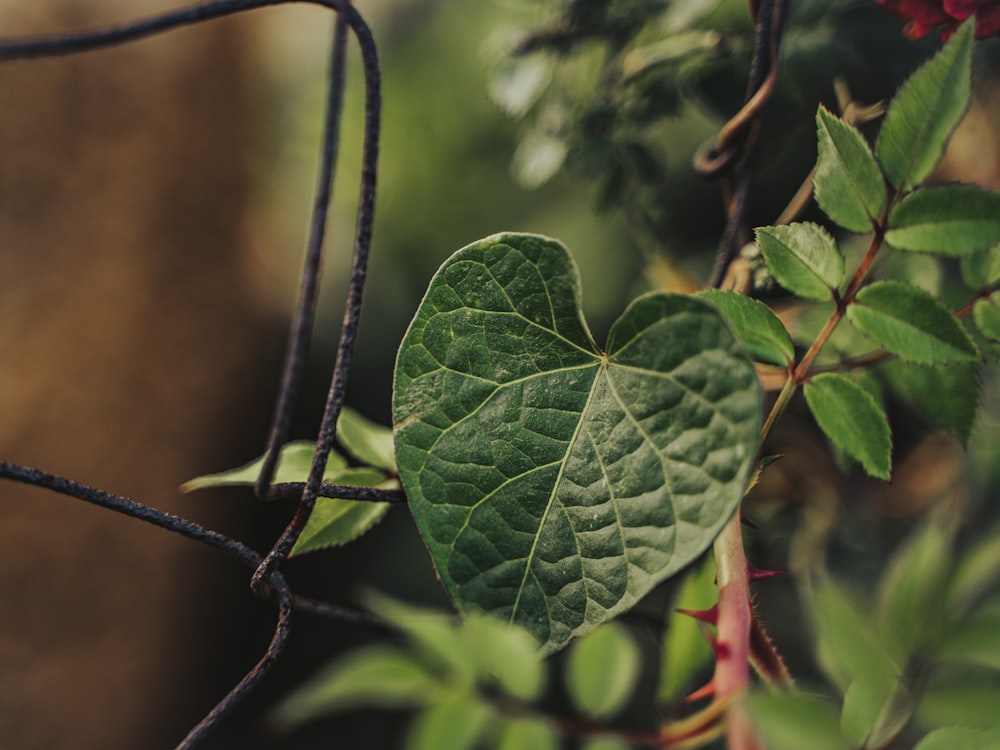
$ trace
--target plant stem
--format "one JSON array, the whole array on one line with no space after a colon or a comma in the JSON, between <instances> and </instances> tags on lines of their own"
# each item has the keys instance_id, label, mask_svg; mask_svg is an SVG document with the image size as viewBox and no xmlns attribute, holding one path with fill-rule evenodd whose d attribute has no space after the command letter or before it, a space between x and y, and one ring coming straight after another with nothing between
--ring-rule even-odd
<instances>
[{"instance_id":1,"label":"plant stem","mask_svg":"<svg viewBox=\"0 0 1000 750\"><path fill-rule=\"evenodd\" d=\"M744 551L740 518L738 513L731 518L715 541L714 548L719 592L715 670L713 680L716 701L731 702L726 715L726 733L729 750L759 750L760 746L741 700L749 686L750 676L750 636L752 616L749 586L749 569Z\"/></svg>"}]
</instances>

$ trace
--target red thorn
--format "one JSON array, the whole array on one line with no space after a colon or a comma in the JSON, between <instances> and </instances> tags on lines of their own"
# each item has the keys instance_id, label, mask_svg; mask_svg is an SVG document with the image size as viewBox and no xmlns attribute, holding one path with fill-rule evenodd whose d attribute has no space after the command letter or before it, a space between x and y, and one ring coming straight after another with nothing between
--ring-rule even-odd
<instances>
[{"instance_id":1,"label":"red thorn","mask_svg":"<svg viewBox=\"0 0 1000 750\"><path fill-rule=\"evenodd\" d=\"M700 688L694 691L682 699L682 702L687 703L695 702L702 699L713 697L716 691L713 679Z\"/></svg>"},{"instance_id":2,"label":"red thorn","mask_svg":"<svg viewBox=\"0 0 1000 750\"><path fill-rule=\"evenodd\" d=\"M718 603L709 609L705 610L692 610L679 608L676 611L694 618L697 620L716 626L718 619Z\"/></svg>"},{"instance_id":3,"label":"red thorn","mask_svg":"<svg viewBox=\"0 0 1000 750\"><path fill-rule=\"evenodd\" d=\"M783 574L785 571L777 570L758 569L748 564L748 579L752 582L772 577Z\"/></svg>"},{"instance_id":4,"label":"red thorn","mask_svg":"<svg viewBox=\"0 0 1000 750\"><path fill-rule=\"evenodd\" d=\"M754 529L758 529L758 525L741 509L739 511L740 522L744 525Z\"/></svg>"}]
</instances>

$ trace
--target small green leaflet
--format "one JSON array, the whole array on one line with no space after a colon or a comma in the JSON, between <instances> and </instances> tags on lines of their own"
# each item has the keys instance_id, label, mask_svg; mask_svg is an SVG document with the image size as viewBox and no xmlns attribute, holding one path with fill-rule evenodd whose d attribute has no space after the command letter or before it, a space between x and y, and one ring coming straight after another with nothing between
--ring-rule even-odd
<instances>
[{"instance_id":1,"label":"small green leaflet","mask_svg":"<svg viewBox=\"0 0 1000 750\"><path fill-rule=\"evenodd\" d=\"M438 677L410 652L394 646L376 645L351 652L334 662L283 700L271 716L271 721L281 729L291 729L305 722L330 713L361 707L374 706L393 708L423 706L437 699L445 688Z\"/></svg>"},{"instance_id":2,"label":"small green leaflet","mask_svg":"<svg viewBox=\"0 0 1000 750\"><path fill-rule=\"evenodd\" d=\"M890 184L905 192L911 190L926 179L940 160L951 134L963 116L970 100L970 77L974 19L968 19L934 58L918 70L904 83L890 105L876 143L875 153Z\"/></svg>"},{"instance_id":3,"label":"small green leaflet","mask_svg":"<svg viewBox=\"0 0 1000 750\"><path fill-rule=\"evenodd\" d=\"M961 271L963 280L967 286L974 290L978 290L1000 280L1000 246L995 246L984 252L972 253L961 258Z\"/></svg>"},{"instance_id":4,"label":"small green leaflet","mask_svg":"<svg viewBox=\"0 0 1000 750\"><path fill-rule=\"evenodd\" d=\"M370 465L352 468L343 456L331 451L323 478L324 483L398 490L392 446L392 434L390 429L371 422L352 410L345 407L341 413L337 428L338 441L357 459ZM291 552L292 556L347 543L364 534L384 517L390 507L389 503L359 501L319 497L303 531ZM292 441L281 448L273 484L302 483L307 480L315 451L315 444L307 441ZM235 469L194 478L180 486L183 492L219 486L254 486L263 464L263 456Z\"/></svg>"},{"instance_id":5,"label":"small green leaflet","mask_svg":"<svg viewBox=\"0 0 1000 750\"><path fill-rule=\"evenodd\" d=\"M1000 310L994 298L977 301L973 309L973 317L976 324L982 334L987 338L994 341L1000 341Z\"/></svg>"},{"instance_id":6,"label":"small green leaflet","mask_svg":"<svg viewBox=\"0 0 1000 750\"><path fill-rule=\"evenodd\" d=\"M840 375L830 373L818 375L805 385L804 394L808 405L820 428L836 446L860 462L866 471L873 477L888 480L891 468L891 437L886 417L870 394L852 381Z\"/></svg>"},{"instance_id":7,"label":"small green leaflet","mask_svg":"<svg viewBox=\"0 0 1000 750\"><path fill-rule=\"evenodd\" d=\"M597 718L610 718L622 710L635 689L641 666L641 656L638 646L623 626L613 622L602 626L574 644L570 651L566 674L568 692L576 708L584 714Z\"/></svg>"},{"instance_id":8,"label":"small green leaflet","mask_svg":"<svg viewBox=\"0 0 1000 750\"><path fill-rule=\"evenodd\" d=\"M733 291L707 290L694 295L710 302L717 307L755 360L784 367L794 361L794 345L782 322L764 303Z\"/></svg>"},{"instance_id":9,"label":"small green leaflet","mask_svg":"<svg viewBox=\"0 0 1000 750\"><path fill-rule=\"evenodd\" d=\"M450 257L435 276L400 348L395 374L394 407L397 459L414 518L447 590L462 612L481 610L529 629L549 654L629 608L656 585L699 556L739 505L756 450L762 398L753 363L718 312L710 304L684 295L654 294L638 298L612 327L605 354L596 347L582 318L577 270L566 249L555 241L533 235L503 234L474 243Z\"/></svg>"},{"instance_id":10,"label":"small green leaflet","mask_svg":"<svg viewBox=\"0 0 1000 750\"><path fill-rule=\"evenodd\" d=\"M833 290L839 287L844 275L844 257L832 236L819 225L807 222L790 224L785 226L761 227L756 229L757 242L764 256L768 268L780 284L793 293L806 299L825 301L831 298Z\"/></svg>"},{"instance_id":11,"label":"small green leaflet","mask_svg":"<svg viewBox=\"0 0 1000 750\"><path fill-rule=\"evenodd\" d=\"M855 298L855 303L847 307L847 319L857 328L890 352L906 360L926 364L975 361L979 355L975 344L955 317L927 292L894 281L884 281L874 283L862 289Z\"/></svg>"},{"instance_id":12,"label":"small green leaflet","mask_svg":"<svg viewBox=\"0 0 1000 750\"><path fill-rule=\"evenodd\" d=\"M814 192L817 203L826 214L841 226L855 232L865 233L870 231L881 215L886 203L886 191L883 177L867 143L856 129L820 106L817 112L818 156L814 181Z\"/></svg>"},{"instance_id":13,"label":"small green leaflet","mask_svg":"<svg viewBox=\"0 0 1000 750\"><path fill-rule=\"evenodd\" d=\"M1000 241L1000 193L968 185L947 185L920 189L905 197L890 213L886 239L892 246L906 250L931 252L954 257L968 255L988 248Z\"/></svg>"}]
</instances>

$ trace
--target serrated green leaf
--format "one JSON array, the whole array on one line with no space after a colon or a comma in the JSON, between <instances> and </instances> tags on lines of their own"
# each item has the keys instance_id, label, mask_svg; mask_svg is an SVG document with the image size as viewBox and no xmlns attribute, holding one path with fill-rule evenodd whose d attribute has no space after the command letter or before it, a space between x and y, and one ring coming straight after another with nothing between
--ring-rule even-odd
<instances>
[{"instance_id":1,"label":"serrated green leaf","mask_svg":"<svg viewBox=\"0 0 1000 750\"><path fill-rule=\"evenodd\" d=\"M471 750L481 738L488 727L493 711L489 706L475 696L467 693L455 692L417 715L406 741L405 750Z\"/></svg>"},{"instance_id":2,"label":"serrated green leaf","mask_svg":"<svg viewBox=\"0 0 1000 750\"><path fill-rule=\"evenodd\" d=\"M955 434L964 443L968 441L976 418L981 392L978 363L957 364L946 367L933 367L893 360L879 366L879 371L884 374L893 390L933 424L944 428Z\"/></svg>"},{"instance_id":3,"label":"serrated green leaf","mask_svg":"<svg viewBox=\"0 0 1000 750\"><path fill-rule=\"evenodd\" d=\"M803 693L770 693L756 692L749 695L748 706L752 718L769 750L849 750L850 745L841 735L838 711L832 703L821 698Z\"/></svg>"},{"instance_id":4,"label":"serrated green leaf","mask_svg":"<svg viewBox=\"0 0 1000 750\"><path fill-rule=\"evenodd\" d=\"M967 677L958 681L934 681L926 690L919 704L917 714L922 724L929 726L963 725L981 729L997 729L1000 722L997 709L1000 704L1000 682L995 679L985 680L978 678Z\"/></svg>"},{"instance_id":5,"label":"serrated green leaf","mask_svg":"<svg viewBox=\"0 0 1000 750\"><path fill-rule=\"evenodd\" d=\"M353 541L368 531L383 518L391 507L389 503L350 500L319 497L303 531L290 553L291 557L322 549L339 546ZM349 469L337 475L337 483L346 485L376 487L381 485L394 488L399 485L394 481L386 483L384 473L370 469Z\"/></svg>"},{"instance_id":6,"label":"serrated green leaf","mask_svg":"<svg viewBox=\"0 0 1000 750\"><path fill-rule=\"evenodd\" d=\"M371 706L388 708L411 707L426 705L442 694L442 685L426 666L407 651L393 647L380 645L367 647L353 652L337 660L282 701L272 715L272 719L279 728L289 729L319 716L347 709Z\"/></svg>"},{"instance_id":7,"label":"serrated green leaf","mask_svg":"<svg viewBox=\"0 0 1000 750\"><path fill-rule=\"evenodd\" d=\"M955 317L935 298L921 290L894 281L880 281L863 288L855 298L855 303L847 307L847 318L852 324L888 351L906 360L927 364L974 361L979 356L975 344Z\"/></svg>"},{"instance_id":8,"label":"serrated green leaf","mask_svg":"<svg viewBox=\"0 0 1000 750\"><path fill-rule=\"evenodd\" d=\"M400 349L395 375L394 415L398 465L418 529L428 545L444 585L461 611L483 610L528 628L550 653L630 607L657 584L700 555L739 505L755 451L760 419L760 390L753 364L720 315L708 303L682 295L652 294L635 301L612 327L606 355L597 349L581 317L577 272L565 247L544 237L507 234L487 238L456 253L436 274Z\"/></svg>"},{"instance_id":9,"label":"serrated green leaf","mask_svg":"<svg viewBox=\"0 0 1000 750\"><path fill-rule=\"evenodd\" d=\"M988 248L1000 241L1000 193L968 185L946 185L923 188L908 195L890 211L885 239L894 247L905 250L931 252L954 257L965 256Z\"/></svg>"},{"instance_id":10,"label":"serrated green leaf","mask_svg":"<svg viewBox=\"0 0 1000 750\"><path fill-rule=\"evenodd\" d=\"M891 470L891 436L885 415L872 396L860 386L840 375L829 373L815 376L804 388L805 399L817 423L826 435L836 446L861 463L864 469L873 477L888 480Z\"/></svg>"},{"instance_id":11,"label":"serrated green leaf","mask_svg":"<svg viewBox=\"0 0 1000 750\"><path fill-rule=\"evenodd\" d=\"M788 333L781 321L764 303L733 291L713 290L705 290L694 295L710 302L717 307L755 360L785 367L794 360L794 346Z\"/></svg>"},{"instance_id":12,"label":"serrated green leaf","mask_svg":"<svg viewBox=\"0 0 1000 750\"><path fill-rule=\"evenodd\" d=\"M940 160L948 140L967 109L970 98L970 76L974 23L971 19L961 27L934 58L915 72L903 85L890 104L876 143L876 155L889 182L900 190L908 191L925 180Z\"/></svg>"},{"instance_id":13,"label":"serrated green leaf","mask_svg":"<svg viewBox=\"0 0 1000 750\"><path fill-rule=\"evenodd\" d=\"M543 719L527 717L505 717L500 724L497 741L494 747L498 750L559 750L559 737L552 725Z\"/></svg>"},{"instance_id":14,"label":"serrated green leaf","mask_svg":"<svg viewBox=\"0 0 1000 750\"><path fill-rule=\"evenodd\" d=\"M1000 731L996 730L991 731L962 726L949 726L936 729L928 734L915 746L913 750L986 750L990 748L1000 747Z\"/></svg>"},{"instance_id":15,"label":"serrated green leaf","mask_svg":"<svg viewBox=\"0 0 1000 750\"><path fill-rule=\"evenodd\" d=\"M396 471L393 434L391 428L370 421L352 409L343 407L337 425L337 438L346 450L356 459L362 463L392 473Z\"/></svg>"},{"instance_id":16,"label":"serrated green leaf","mask_svg":"<svg viewBox=\"0 0 1000 750\"><path fill-rule=\"evenodd\" d=\"M688 615L674 611L670 615L663 642L657 700L663 702L675 698L681 690L690 687L690 682L697 672L712 663L714 653L699 625L698 621ZM687 573L678 593L674 608L695 611L707 610L717 602L718 591L714 584L715 574L714 556L706 554L701 563L696 565Z\"/></svg>"},{"instance_id":17,"label":"serrated green leaf","mask_svg":"<svg viewBox=\"0 0 1000 750\"><path fill-rule=\"evenodd\" d=\"M822 301L830 299L833 291L840 285L844 274L844 257L832 236L820 226L812 223L795 223L786 226L762 227L755 229L758 244L764 256L768 268L781 285L800 297Z\"/></svg>"},{"instance_id":18,"label":"serrated green leaf","mask_svg":"<svg viewBox=\"0 0 1000 750\"><path fill-rule=\"evenodd\" d=\"M860 680L879 685L894 680L899 671L879 639L875 625L863 612L864 607L845 593L840 586L829 580L821 580L812 587L809 604L817 640L816 649L820 664L832 681L846 691L853 682Z\"/></svg>"},{"instance_id":19,"label":"serrated green leaf","mask_svg":"<svg viewBox=\"0 0 1000 750\"><path fill-rule=\"evenodd\" d=\"M826 214L841 226L852 231L864 233L871 231L885 208L886 194L884 179L868 145L857 129L832 114L820 105L816 117L818 140L818 157L814 179L814 192L817 203Z\"/></svg>"},{"instance_id":20,"label":"serrated green leaf","mask_svg":"<svg viewBox=\"0 0 1000 750\"><path fill-rule=\"evenodd\" d=\"M977 301L973 309L973 317L976 325L984 336L992 340L1000 340L1000 308L992 297L991 299Z\"/></svg>"},{"instance_id":21,"label":"serrated green leaf","mask_svg":"<svg viewBox=\"0 0 1000 750\"><path fill-rule=\"evenodd\" d=\"M466 648L478 670L481 677L494 682L507 694L522 701L533 701L540 697L545 685L545 672L537 642L526 630L506 623L484 614L473 614L466 618L462 629Z\"/></svg>"},{"instance_id":22,"label":"serrated green leaf","mask_svg":"<svg viewBox=\"0 0 1000 750\"><path fill-rule=\"evenodd\" d=\"M315 451L315 444L307 441L292 441L281 448L273 483L304 482L308 476ZM218 486L253 486L257 481L263 462L263 456L232 470L197 477L186 482L180 488L182 492L189 492L199 489ZM347 468L347 461L336 453L331 453L328 461L324 480L328 481L339 472Z\"/></svg>"},{"instance_id":23,"label":"serrated green leaf","mask_svg":"<svg viewBox=\"0 0 1000 750\"><path fill-rule=\"evenodd\" d=\"M905 664L917 649L929 647L940 637L945 613L941 606L950 572L951 527L933 516L897 550L880 580L877 606L878 622L883 642L898 663Z\"/></svg>"},{"instance_id":24,"label":"serrated green leaf","mask_svg":"<svg viewBox=\"0 0 1000 750\"><path fill-rule=\"evenodd\" d=\"M624 706L635 688L640 669L640 653L636 643L624 628L616 623L607 623L584 638L576 642L570 652L566 675L568 692L576 708L583 713L596 718L608 718L619 712Z\"/></svg>"}]
</instances>

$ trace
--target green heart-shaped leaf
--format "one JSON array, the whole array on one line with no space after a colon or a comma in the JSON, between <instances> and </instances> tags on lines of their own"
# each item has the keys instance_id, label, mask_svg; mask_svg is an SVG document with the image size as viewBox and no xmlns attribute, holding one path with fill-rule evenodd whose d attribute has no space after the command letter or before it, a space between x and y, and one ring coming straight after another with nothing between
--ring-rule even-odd
<instances>
[{"instance_id":1,"label":"green heart-shaped leaf","mask_svg":"<svg viewBox=\"0 0 1000 750\"><path fill-rule=\"evenodd\" d=\"M716 310L704 301L681 295L655 294L637 299L611 328L606 354L596 347L582 318L577 270L564 246L538 236L505 234L478 241L453 255L436 274L400 348L395 375L394 412L397 464L418 529L428 546L445 587L461 610L483 610L529 629L548 653L630 607L654 586L693 560L709 545L740 502L756 448L762 399L752 362Z\"/></svg>"}]
</instances>

